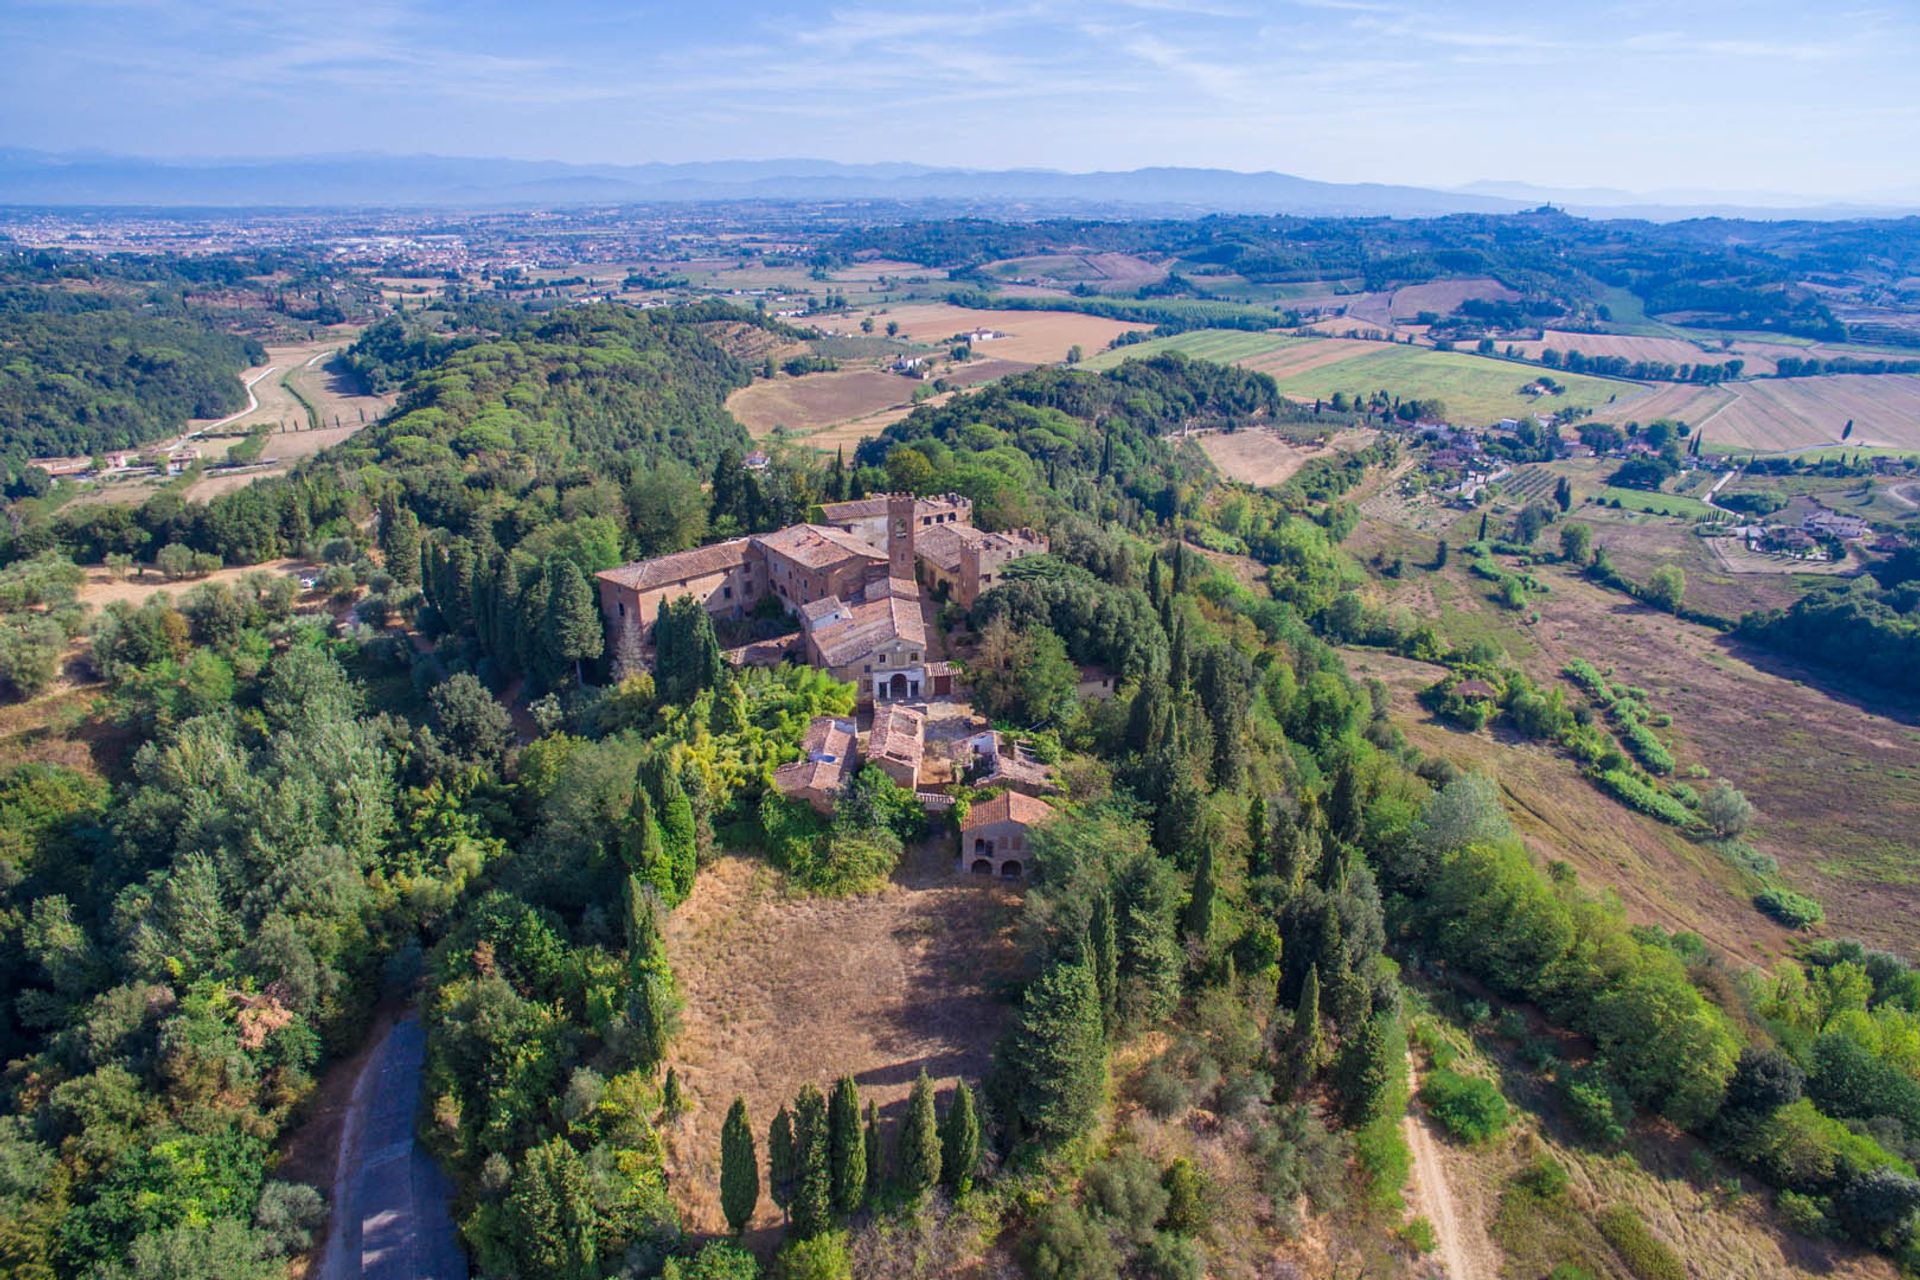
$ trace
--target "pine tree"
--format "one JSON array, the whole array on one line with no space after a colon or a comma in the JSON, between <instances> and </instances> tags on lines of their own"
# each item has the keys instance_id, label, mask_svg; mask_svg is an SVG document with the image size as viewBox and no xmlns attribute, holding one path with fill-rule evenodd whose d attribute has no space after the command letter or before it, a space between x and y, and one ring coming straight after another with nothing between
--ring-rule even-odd
<instances>
[{"instance_id":1,"label":"pine tree","mask_svg":"<svg viewBox=\"0 0 1920 1280\"><path fill-rule=\"evenodd\" d=\"M1320 976L1317 962L1310 965L1296 1007L1292 1033L1295 1087L1303 1086L1324 1063L1325 1045L1320 1019Z\"/></svg>"},{"instance_id":2,"label":"pine tree","mask_svg":"<svg viewBox=\"0 0 1920 1280\"><path fill-rule=\"evenodd\" d=\"M902 1190L910 1198L918 1197L931 1190L939 1180L941 1168L941 1146L936 1117L932 1083L923 1068L909 1097L907 1112L900 1138L899 1179Z\"/></svg>"},{"instance_id":3,"label":"pine tree","mask_svg":"<svg viewBox=\"0 0 1920 1280\"><path fill-rule=\"evenodd\" d=\"M677 765L667 759L656 769L663 855L674 890L674 902L684 901L692 890L698 865L698 834L692 805L681 782Z\"/></svg>"},{"instance_id":4,"label":"pine tree","mask_svg":"<svg viewBox=\"0 0 1920 1280\"><path fill-rule=\"evenodd\" d=\"M722 1209L730 1227L736 1235L744 1231L751 1219L760 1195L760 1181L753 1136L744 1099L736 1096L731 1105L722 1127L720 1190Z\"/></svg>"},{"instance_id":5,"label":"pine tree","mask_svg":"<svg viewBox=\"0 0 1920 1280\"><path fill-rule=\"evenodd\" d=\"M790 1209L793 1233L800 1239L809 1239L827 1232L833 1226L833 1203L829 1129L826 1100L817 1087L809 1083L801 1088L794 1105L795 1180Z\"/></svg>"},{"instance_id":6,"label":"pine tree","mask_svg":"<svg viewBox=\"0 0 1920 1280\"><path fill-rule=\"evenodd\" d=\"M793 1118L787 1107L782 1105L769 1128L769 1193L774 1202L782 1209L784 1215L789 1215L797 1180L798 1168L798 1156Z\"/></svg>"},{"instance_id":7,"label":"pine tree","mask_svg":"<svg viewBox=\"0 0 1920 1280\"><path fill-rule=\"evenodd\" d=\"M1119 989L1118 948L1111 890L1104 890L1096 896L1089 931L1089 954L1101 1004L1103 1029L1111 1036L1117 1025L1117 1005Z\"/></svg>"},{"instance_id":8,"label":"pine tree","mask_svg":"<svg viewBox=\"0 0 1920 1280\"><path fill-rule=\"evenodd\" d=\"M876 1104L870 1100L867 1104L863 1137L865 1150L867 1179L866 1198L869 1204L875 1203L884 1188L886 1180L885 1157Z\"/></svg>"},{"instance_id":9,"label":"pine tree","mask_svg":"<svg viewBox=\"0 0 1920 1280\"><path fill-rule=\"evenodd\" d=\"M980 1132L972 1092L963 1080L956 1087L941 1127L941 1174L943 1182L956 1196L965 1194L970 1188L980 1152Z\"/></svg>"},{"instance_id":10,"label":"pine tree","mask_svg":"<svg viewBox=\"0 0 1920 1280\"><path fill-rule=\"evenodd\" d=\"M851 1075L844 1075L837 1081L829 1102L830 1161L833 1207L843 1219L857 1212L865 1202L867 1182L866 1149L861 1130L860 1102L857 1085Z\"/></svg>"}]
</instances>

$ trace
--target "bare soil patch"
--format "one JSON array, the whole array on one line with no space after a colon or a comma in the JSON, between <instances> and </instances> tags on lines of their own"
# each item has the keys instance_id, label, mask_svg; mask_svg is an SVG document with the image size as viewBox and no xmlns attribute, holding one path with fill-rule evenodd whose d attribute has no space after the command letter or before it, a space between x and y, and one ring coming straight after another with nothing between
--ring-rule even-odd
<instances>
[{"instance_id":1,"label":"bare soil patch","mask_svg":"<svg viewBox=\"0 0 1920 1280\"><path fill-rule=\"evenodd\" d=\"M224 568L202 576L172 582L152 570L143 575L117 579L104 568L92 567L86 569L86 578L76 594L80 603L98 610L113 602L125 602L138 606L162 590L180 596L203 583L220 582L232 584L252 573L261 572L271 575L295 577L319 572L322 566L297 558L284 558L253 565Z\"/></svg>"},{"instance_id":2,"label":"bare soil patch","mask_svg":"<svg viewBox=\"0 0 1920 1280\"><path fill-rule=\"evenodd\" d=\"M1304 444L1289 440L1269 428L1255 427L1232 432L1209 432L1199 437L1200 446L1219 471L1227 478L1260 487L1281 485L1309 461L1332 450L1351 451L1365 448L1378 433L1366 430L1345 430L1334 435L1328 445Z\"/></svg>"},{"instance_id":3,"label":"bare soil patch","mask_svg":"<svg viewBox=\"0 0 1920 1280\"><path fill-rule=\"evenodd\" d=\"M979 310L940 303L913 303L886 308L875 313L877 322L898 321L903 335L922 343L942 344L957 334L990 328L1006 336L975 344L976 356L1035 364L1055 363L1065 359L1071 346L1079 345L1088 356L1106 348L1119 334L1151 327L1065 311Z\"/></svg>"},{"instance_id":4,"label":"bare soil patch","mask_svg":"<svg viewBox=\"0 0 1920 1280\"><path fill-rule=\"evenodd\" d=\"M914 850L893 883L877 895L852 899L795 899L782 896L779 875L758 859L728 854L702 872L692 896L670 919L667 945L685 997L682 1032L674 1044L672 1062L687 1084L693 1107L669 1133L671 1185L690 1228L723 1230L718 1203L719 1129L734 1096L746 1098L764 1163L766 1126L805 1082L825 1088L850 1072L888 1120L898 1119L914 1080L924 1068L944 1093L956 1079L980 1080L1006 1012L998 993L1018 975L1019 959L1009 933L1017 892L1006 886L954 874L950 842L940 838ZM763 1196L755 1226L776 1224L780 1211Z\"/></svg>"},{"instance_id":5,"label":"bare soil patch","mask_svg":"<svg viewBox=\"0 0 1920 1280\"><path fill-rule=\"evenodd\" d=\"M757 381L729 395L726 406L755 438L765 437L781 426L795 432L806 432L896 407L909 406L913 391L922 384L912 379L872 369L835 371Z\"/></svg>"}]
</instances>

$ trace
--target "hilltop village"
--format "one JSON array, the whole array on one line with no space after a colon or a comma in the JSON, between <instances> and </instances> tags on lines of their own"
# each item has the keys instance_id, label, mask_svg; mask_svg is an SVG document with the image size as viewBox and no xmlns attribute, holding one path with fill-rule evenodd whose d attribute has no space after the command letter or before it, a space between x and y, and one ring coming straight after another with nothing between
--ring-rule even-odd
<instances>
[{"instance_id":1,"label":"hilltop village","mask_svg":"<svg viewBox=\"0 0 1920 1280\"><path fill-rule=\"evenodd\" d=\"M935 719L983 786L1011 788L970 811L962 823L962 868L1012 879L1022 874L1026 832L1054 812L1033 796L1054 790L1049 771L1019 745L976 720L957 683L958 669L944 658L935 612L941 603L969 607L1018 560L1049 551L1048 539L1030 529L994 533L975 527L970 499L950 493L938 497L886 494L822 505L817 520L608 569L597 574L599 606L610 634L646 653L656 622L667 603L690 596L718 620L739 620L776 603L798 623L799 632L751 650L754 662L799 658L857 689L857 716L868 720L864 748L857 722L823 715L808 725L802 759L775 770L774 783L783 793L828 813L863 759L877 765L932 812L952 806L927 769L928 721ZM1089 671L1088 685L1109 690L1110 680Z\"/></svg>"}]
</instances>

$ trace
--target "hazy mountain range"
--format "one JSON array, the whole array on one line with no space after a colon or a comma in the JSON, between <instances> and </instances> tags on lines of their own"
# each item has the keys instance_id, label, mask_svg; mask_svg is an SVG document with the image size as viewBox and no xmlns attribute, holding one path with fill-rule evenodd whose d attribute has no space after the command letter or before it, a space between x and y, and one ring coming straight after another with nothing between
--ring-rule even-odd
<instances>
[{"instance_id":1,"label":"hazy mountain range","mask_svg":"<svg viewBox=\"0 0 1920 1280\"><path fill-rule=\"evenodd\" d=\"M807 159L606 165L501 159L361 154L249 159L161 160L103 154L0 149L0 204L20 206L140 206L166 208L319 207L498 207L756 200L932 202L994 212L1048 211L1171 216L1212 212L1417 216L1467 212L1509 212L1551 202L1578 214L1661 219L1711 215L1818 218L1897 216L1915 206L1822 204L1783 194L1686 192L1645 195L1608 189L1562 190L1515 182L1480 182L1453 191L1390 184L1321 182L1281 173L1171 167L1082 173L1035 169L975 170L902 163L851 164Z\"/></svg>"}]
</instances>

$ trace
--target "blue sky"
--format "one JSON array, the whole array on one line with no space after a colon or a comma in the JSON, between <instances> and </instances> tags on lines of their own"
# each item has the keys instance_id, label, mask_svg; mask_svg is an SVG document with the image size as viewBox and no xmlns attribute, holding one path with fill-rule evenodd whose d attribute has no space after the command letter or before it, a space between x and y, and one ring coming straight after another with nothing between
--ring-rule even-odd
<instances>
[{"instance_id":1,"label":"blue sky","mask_svg":"<svg viewBox=\"0 0 1920 1280\"><path fill-rule=\"evenodd\" d=\"M919 3L591 3L586 0L362 0L344 5L276 0L0 0L0 145L168 156L305 155L369 150L617 162L799 156L998 167L1115 168L1176 164L1279 170L1327 180L1457 185L1481 178L1653 190L1771 191L1844 199L1920 194L1920 4L1693 0L1543 0L1437 4L1382 0L937 0Z\"/></svg>"}]
</instances>

